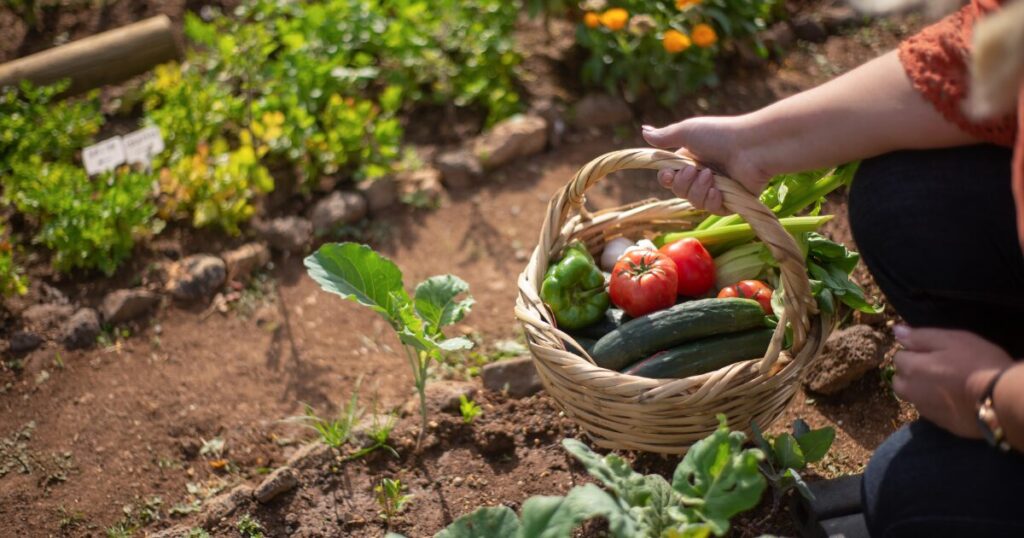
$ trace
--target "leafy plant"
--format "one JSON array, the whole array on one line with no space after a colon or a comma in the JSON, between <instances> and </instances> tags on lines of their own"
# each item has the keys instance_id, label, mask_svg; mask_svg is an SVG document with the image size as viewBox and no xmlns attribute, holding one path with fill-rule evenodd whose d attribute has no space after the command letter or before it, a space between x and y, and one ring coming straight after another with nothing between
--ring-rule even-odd
<instances>
[{"instance_id":1,"label":"leafy plant","mask_svg":"<svg viewBox=\"0 0 1024 538\"><path fill-rule=\"evenodd\" d=\"M761 463L761 469L775 493L773 506L777 506L782 496L791 489L796 489L801 495L810 500L814 498L800 474L806 469L807 464L819 461L826 455L834 440L835 431L831 426L812 430L804 420L796 419L792 426L792 433L783 433L776 436L765 436L755 422L752 424L753 438L767 456Z\"/></svg>"},{"instance_id":2,"label":"leafy plant","mask_svg":"<svg viewBox=\"0 0 1024 538\"><path fill-rule=\"evenodd\" d=\"M835 312L837 301L853 309L868 313L881 313L884 307L873 305L866 300L863 290L855 283L849 277L859 261L859 254L819 234L813 232L806 235L805 242L807 246L807 265L811 280L812 290L822 310L829 313Z\"/></svg>"},{"instance_id":3,"label":"leafy plant","mask_svg":"<svg viewBox=\"0 0 1024 538\"><path fill-rule=\"evenodd\" d=\"M340 407L335 419L325 419L318 416L313 408L306 403L305 407L304 416L298 418L308 427L317 432L320 438L326 445L336 449L343 447L351 437L353 429L360 417L361 412L358 406L358 383L356 388L353 392L349 403Z\"/></svg>"},{"instance_id":4,"label":"leafy plant","mask_svg":"<svg viewBox=\"0 0 1024 538\"><path fill-rule=\"evenodd\" d=\"M466 424L472 423L476 417L482 413L481 407L473 401L468 399L464 394L460 394L460 405L459 407L463 422Z\"/></svg>"},{"instance_id":5,"label":"leafy plant","mask_svg":"<svg viewBox=\"0 0 1024 538\"><path fill-rule=\"evenodd\" d=\"M260 522L250 514L245 514L240 517L236 524L236 527L240 534L245 538L264 538L263 528Z\"/></svg>"},{"instance_id":6,"label":"leafy plant","mask_svg":"<svg viewBox=\"0 0 1024 538\"><path fill-rule=\"evenodd\" d=\"M394 263L367 246L354 243L332 243L324 245L315 253L304 259L309 275L325 290L368 307L387 320L398 337L409 361L420 402L421 422L420 439L426 430L427 418L425 388L430 365L434 361L441 361L445 353L471 348L473 343L464 337L447 338L442 328L458 322L470 311L474 301L468 294L468 284L451 274L431 277L417 285L412 297L405 290L401 271Z\"/></svg>"},{"instance_id":7,"label":"leafy plant","mask_svg":"<svg viewBox=\"0 0 1024 538\"><path fill-rule=\"evenodd\" d=\"M383 478L379 484L374 487L374 491L375 497L381 509L380 517L386 522L392 521L395 516L401 512L413 496L404 493L405 487L399 479Z\"/></svg>"},{"instance_id":8,"label":"leafy plant","mask_svg":"<svg viewBox=\"0 0 1024 538\"><path fill-rule=\"evenodd\" d=\"M436 534L434 538L497 538L568 537L583 522L594 517L604 517L607 521L611 535L619 538L650 537L691 537L722 536L728 531L730 518L757 505L766 486L765 479L757 468L764 456L760 449L744 449L745 435L741 432L729 432L723 416L719 416L720 425L713 434L693 445L675 471L671 484L659 475L642 475L633 471L625 460L613 454L602 457L577 440L565 439L563 445L607 491L593 484L575 487L565 496L535 496L523 502L521 518L507 507L484 507L459 518L447 528Z\"/></svg>"},{"instance_id":9,"label":"leafy plant","mask_svg":"<svg viewBox=\"0 0 1024 538\"><path fill-rule=\"evenodd\" d=\"M209 533L205 529L198 527L194 527L189 530L185 538L210 538Z\"/></svg>"},{"instance_id":10,"label":"leafy plant","mask_svg":"<svg viewBox=\"0 0 1024 538\"><path fill-rule=\"evenodd\" d=\"M0 296L5 297L13 295L24 295L27 291L27 280L23 273L23 269L14 261L14 248L7 236L5 227L3 222L0 222Z\"/></svg>"},{"instance_id":11,"label":"leafy plant","mask_svg":"<svg viewBox=\"0 0 1024 538\"><path fill-rule=\"evenodd\" d=\"M719 83L714 63L721 51L723 42L753 36L772 18L778 0L612 0L590 0L582 4L586 11L577 29L577 41L589 54L582 67L583 83L604 87L610 92L620 92L631 99L650 91L665 105L672 105L684 94L704 86L714 86ZM759 52L768 54L764 47L759 45Z\"/></svg>"}]
</instances>

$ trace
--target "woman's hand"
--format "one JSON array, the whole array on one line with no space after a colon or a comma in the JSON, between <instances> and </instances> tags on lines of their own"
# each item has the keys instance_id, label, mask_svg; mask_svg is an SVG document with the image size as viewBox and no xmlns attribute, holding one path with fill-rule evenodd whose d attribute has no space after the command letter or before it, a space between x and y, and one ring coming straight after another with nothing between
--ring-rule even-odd
<instances>
[{"instance_id":1,"label":"woman's hand","mask_svg":"<svg viewBox=\"0 0 1024 538\"><path fill-rule=\"evenodd\" d=\"M915 405L920 415L954 434L969 438L980 438L981 434L976 418L976 405L991 379L1000 371L1014 364L1009 355L999 347L971 332L956 330L923 328L915 329L901 325L894 328L894 334L904 349L898 352L894 358L895 372L892 388L898 397Z\"/></svg>"},{"instance_id":2,"label":"woman's hand","mask_svg":"<svg viewBox=\"0 0 1024 538\"><path fill-rule=\"evenodd\" d=\"M722 206L722 193L713 185L712 168L738 181L754 194L759 194L769 179L739 143L742 133L741 119L734 117L699 117L682 121L659 129L644 125L643 134L646 141L656 147L671 149L709 167L695 166L686 166L678 170L661 170L657 177L662 186L669 189L677 196L688 200L696 207L717 214L725 214L729 212Z\"/></svg>"}]
</instances>

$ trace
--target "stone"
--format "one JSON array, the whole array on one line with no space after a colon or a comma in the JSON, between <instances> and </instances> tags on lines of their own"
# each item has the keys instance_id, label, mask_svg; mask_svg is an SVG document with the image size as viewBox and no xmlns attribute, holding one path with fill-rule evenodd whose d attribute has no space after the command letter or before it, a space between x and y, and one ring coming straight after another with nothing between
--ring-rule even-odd
<instances>
[{"instance_id":1,"label":"stone","mask_svg":"<svg viewBox=\"0 0 1024 538\"><path fill-rule=\"evenodd\" d=\"M820 18L812 14L802 14L793 18L790 23L794 35L799 39L815 43L822 43L826 41L828 37L828 31Z\"/></svg>"},{"instance_id":2,"label":"stone","mask_svg":"<svg viewBox=\"0 0 1024 538\"><path fill-rule=\"evenodd\" d=\"M220 258L224 261L228 281L246 281L253 271L266 265L270 260L270 250L261 243L254 242L245 244L235 249L222 253Z\"/></svg>"},{"instance_id":3,"label":"stone","mask_svg":"<svg viewBox=\"0 0 1024 538\"><path fill-rule=\"evenodd\" d=\"M542 117L535 115L517 115L500 122L476 139L472 146L472 152L480 162L484 170L491 170L502 166L515 159L529 156L543 151L547 143L547 121Z\"/></svg>"},{"instance_id":4,"label":"stone","mask_svg":"<svg viewBox=\"0 0 1024 538\"><path fill-rule=\"evenodd\" d=\"M298 484L298 478L294 470L288 467L282 467L271 473L253 492L253 497L259 502L264 504L268 503L281 494L289 491L295 488Z\"/></svg>"},{"instance_id":5,"label":"stone","mask_svg":"<svg viewBox=\"0 0 1024 538\"><path fill-rule=\"evenodd\" d=\"M105 323L117 324L134 319L144 314L160 303L160 295L144 289L122 289L108 293L104 298L99 309Z\"/></svg>"},{"instance_id":6,"label":"stone","mask_svg":"<svg viewBox=\"0 0 1024 538\"><path fill-rule=\"evenodd\" d=\"M63 327L61 333L61 340L65 347L69 349L75 349L91 347L95 342L101 330L99 314L94 309L88 308L81 308L68 318Z\"/></svg>"},{"instance_id":7,"label":"stone","mask_svg":"<svg viewBox=\"0 0 1024 538\"><path fill-rule=\"evenodd\" d=\"M515 398L523 398L534 394L544 389L531 356L520 357L496 361L485 365L481 372L484 387L490 391L499 392L507 391L508 395Z\"/></svg>"},{"instance_id":8,"label":"stone","mask_svg":"<svg viewBox=\"0 0 1024 538\"><path fill-rule=\"evenodd\" d=\"M213 528L237 511L241 506L248 503L252 499L253 487L244 484L235 487L231 491L221 494L206 501L202 512L199 518L202 527L207 528Z\"/></svg>"},{"instance_id":9,"label":"stone","mask_svg":"<svg viewBox=\"0 0 1024 538\"><path fill-rule=\"evenodd\" d=\"M571 124L578 129L598 128L626 123L633 120L633 112L629 105L621 98L605 94L593 93L585 96L572 108L571 119Z\"/></svg>"},{"instance_id":10,"label":"stone","mask_svg":"<svg viewBox=\"0 0 1024 538\"><path fill-rule=\"evenodd\" d=\"M287 253L301 253L307 250L313 235L313 224L306 218L295 216L288 216L265 221L258 221L253 224L254 231L273 248Z\"/></svg>"},{"instance_id":11,"label":"stone","mask_svg":"<svg viewBox=\"0 0 1024 538\"><path fill-rule=\"evenodd\" d=\"M206 254L196 254L176 262L169 268L166 289L174 298L183 301L195 301L212 295L224 282L226 278L226 265L219 257Z\"/></svg>"},{"instance_id":12,"label":"stone","mask_svg":"<svg viewBox=\"0 0 1024 538\"><path fill-rule=\"evenodd\" d=\"M74 313L74 309L71 305L63 304L47 303L45 304L38 304L30 306L22 312L22 319L26 325L34 329L44 331L54 329L58 327L69 317Z\"/></svg>"},{"instance_id":13,"label":"stone","mask_svg":"<svg viewBox=\"0 0 1024 538\"><path fill-rule=\"evenodd\" d=\"M483 169L479 160L471 151L464 149L459 149L441 153L437 158L435 163L440 173L443 183L450 188L466 188L476 183L483 173Z\"/></svg>"},{"instance_id":14,"label":"stone","mask_svg":"<svg viewBox=\"0 0 1024 538\"><path fill-rule=\"evenodd\" d=\"M403 202L419 207L437 207L441 203L441 199L444 193L444 187L441 182L441 174L436 168L426 167L414 171L402 174L400 189Z\"/></svg>"},{"instance_id":15,"label":"stone","mask_svg":"<svg viewBox=\"0 0 1024 538\"><path fill-rule=\"evenodd\" d=\"M883 361L886 350L883 345L884 338L881 333L866 325L855 325L832 334L826 342L821 355L811 366L804 379L807 388L816 393L832 396L862 377L868 372L879 367Z\"/></svg>"},{"instance_id":16,"label":"stone","mask_svg":"<svg viewBox=\"0 0 1024 538\"><path fill-rule=\"evenodd\" d=\"M15 331L9 338L8 352L17 355L27 353L39 347L43 343L43 338L34 332L26 331Z\"/></svg>"},{"instance_id":17,"label":"stone","mask_svg":"<svg viewBox=\"0 0 1024 538\"><path fill-rule=\"evenodd\" d=\"M334 191L317 202L310 213L310 218L315 236L322 236L333 232L343 225L353 224L364 218L367 213L367 202L358 192L346 191Z\"/></svg>"},{"instance_id":18,"label":"stone","mask_svg":"<svg viewBox=\"0 0 1024 538\"><path fill-rule=\"evenodd\" d=\"M380 177L382 178L363 180L356 185L356 190L363 196L366 201L367 209L370 214L374 214L391 207L398 202L398 184L394 177Z\"/></svg>"}]
</instances>

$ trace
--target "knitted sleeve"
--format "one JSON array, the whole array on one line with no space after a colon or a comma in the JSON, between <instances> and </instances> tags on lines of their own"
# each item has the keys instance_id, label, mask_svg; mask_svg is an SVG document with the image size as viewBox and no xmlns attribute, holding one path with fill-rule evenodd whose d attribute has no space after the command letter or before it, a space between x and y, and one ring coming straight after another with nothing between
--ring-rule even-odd
<instances>
[{"instance_id":1,"label":"knitted sleeve","mask_svg":"<svg viewBox=\"0 0 1024 538\"><path fill-rule=\"evenodd\" d=\"M993 0L975 0L959 10L902 42L899 48L899 58L913 85L944 117L965 131L986 141L1007 146L1013 146L1016 129L1016 118L1012 115L979 122L967 118L962 110L961 105L968 92L969 76L968 69L972 29L976 21L988 13L998 9L1000 2Z\"/></svg>"}]
</instances>

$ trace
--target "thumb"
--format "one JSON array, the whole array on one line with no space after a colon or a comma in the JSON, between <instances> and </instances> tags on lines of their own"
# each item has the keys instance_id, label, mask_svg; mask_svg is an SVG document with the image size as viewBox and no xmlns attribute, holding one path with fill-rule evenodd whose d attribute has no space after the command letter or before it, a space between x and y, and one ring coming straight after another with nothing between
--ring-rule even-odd
<instances>
[{"instance_id":1,"label":"thumb","mask_svg":"<svg viewBox=\"0 0 1024 538\"><path fill-rule=\"evenodd\" d=\"M658 148L675 148L687 146L690 130L686 124L686 120L660 128L656 128L648 125L643 126L642 131L642 135L646 142Z\"/></svg>"}]
</instances>

